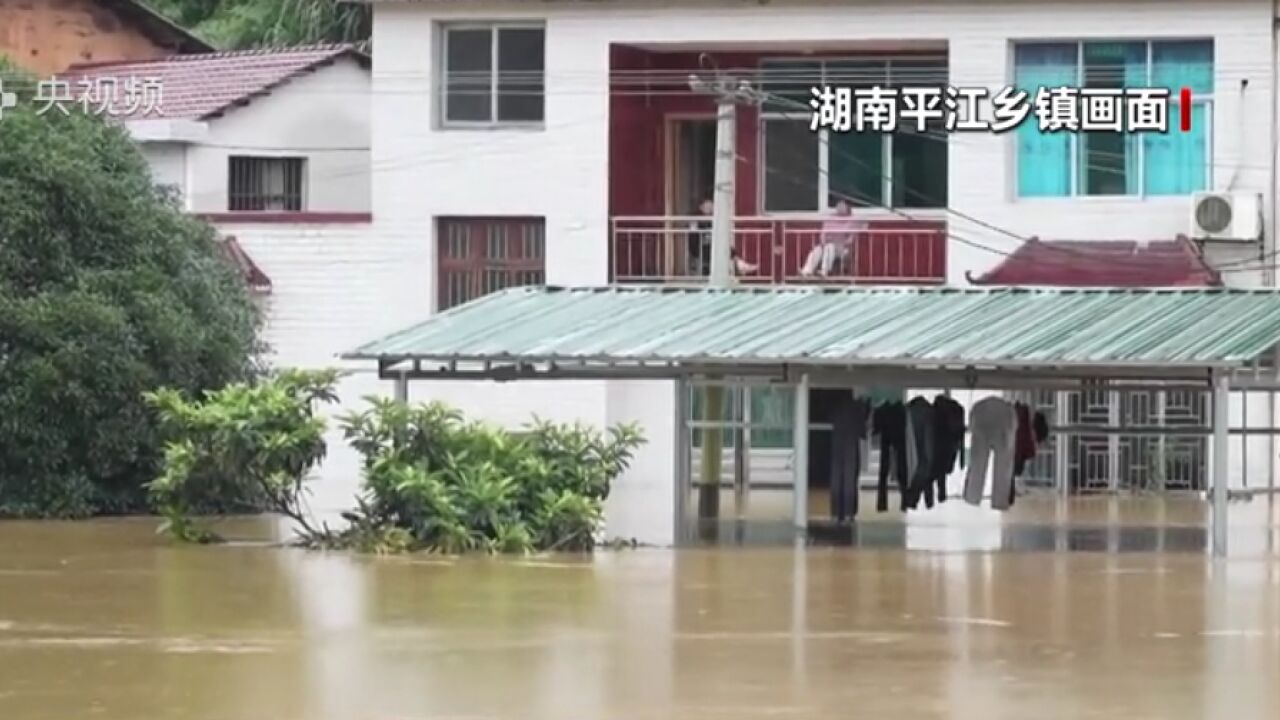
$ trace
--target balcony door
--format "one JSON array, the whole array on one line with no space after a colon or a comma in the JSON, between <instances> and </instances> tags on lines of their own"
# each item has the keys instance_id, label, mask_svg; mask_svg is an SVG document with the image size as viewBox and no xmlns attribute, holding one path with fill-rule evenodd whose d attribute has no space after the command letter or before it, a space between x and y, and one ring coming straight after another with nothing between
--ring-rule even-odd
<instances>
[{"instance_id":1,"label":"balcony door","mask_svg":"<svg viewBox=\"0 0 1280 720\"><path fill-rule=\"evenodd\" d=\"M714 179L716 132L716 118L712 115L668 116L666 127L667 147L666 170L666 209L668 215L696 215L701 202L712 197L714 190Z\"/></svg>"}]
</instances>

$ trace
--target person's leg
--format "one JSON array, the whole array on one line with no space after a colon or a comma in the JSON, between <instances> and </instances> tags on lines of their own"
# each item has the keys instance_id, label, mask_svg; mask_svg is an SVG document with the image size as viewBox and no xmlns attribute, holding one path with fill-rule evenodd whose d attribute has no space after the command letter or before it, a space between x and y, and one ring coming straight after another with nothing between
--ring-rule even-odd
<instances>
[{"instance_id":1,"label":"person's leg","mask_svg":"<svg viewBox=\"0 0 1280 720\"><path fill-rule=\"evenodd\" d=\"M813 247L808 254L800 270L800 274L807 277L814 275L818 268L821 261L822 253L822 247L820 244Z\"/></svg>"},{"instance_id":2,"label":"person's leg","mask_svg":"<svg viewBox=\"0 0 1280 720\"><path fill-rule=\"evenodd\" d=\"M824 243L821 247L821 266L820 271L821 275L826 276L830 274L834 265L836 257L836 247L830 243Z\"/></svg>"}]
</instances>

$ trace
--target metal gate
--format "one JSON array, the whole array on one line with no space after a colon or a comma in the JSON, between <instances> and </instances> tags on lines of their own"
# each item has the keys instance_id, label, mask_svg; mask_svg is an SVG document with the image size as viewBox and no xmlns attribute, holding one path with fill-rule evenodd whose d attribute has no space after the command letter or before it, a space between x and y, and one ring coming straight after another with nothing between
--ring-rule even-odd
<instances>
[{"instance_id":1,"label":"metal gate","mask_svg":"<svg viewBox=\"0 0 1280 720\"><path fill-rule=\"evenodd\" d=\"M1128 434L1090 434L1086 432L1054 433L1052 441L1041 447L1020 481L1027 488L1064 489L1071 493L1201 491L1207 488L1208 437L1167 435L1152 432L1165 428L1202 427L1208 424L1209 393L1189 390L1111 390L1101 383L1096 387L1075 391L1033 391L1013 393L1014 398L1043 413L1052 427L1073 426L1128 427L1149 432Z\"/></svg>"}]
</instances>

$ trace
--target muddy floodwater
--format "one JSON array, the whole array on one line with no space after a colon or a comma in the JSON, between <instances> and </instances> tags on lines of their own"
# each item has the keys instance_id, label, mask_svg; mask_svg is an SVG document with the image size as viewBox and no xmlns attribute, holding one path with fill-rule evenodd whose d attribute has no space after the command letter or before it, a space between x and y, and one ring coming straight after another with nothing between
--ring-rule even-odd
<instances>
[{"instance_id":1,"label":"muddy floodwater","mask_svg":"<svg viewBox=\"0 0 1280 720\"><path fill-rule=\"evenodd\" d=\"M69 523L0 523L0 718L7 720L293 720L364 720L542 718L549 720L779 718L1232 720L1274 720L1280 716L1280 575L1272 500L1233 508L1233 557L1217 562L1204 556L1200 511L1146 507L1094 503L1048 532L1027 530L1021 542L966 544L966 537L991 531L980 524L943 523L920 549L888 522L872 542L834 538L832 546L791 547L729 542L689 549L606 552L591 558L490 559L374 558L279 549L262 543L277 531L266 518L228 525L245 542L219 547L177 548L156 537L148 519ZM1158 515L1169 529L1123 528L1112 544L1097 522L1126 517L1139 525ZM1161 542L1126 544L1125 532L1153 534ZM1073 545L1072 533L1104 540Z\"/></svg>"}]
</instances>

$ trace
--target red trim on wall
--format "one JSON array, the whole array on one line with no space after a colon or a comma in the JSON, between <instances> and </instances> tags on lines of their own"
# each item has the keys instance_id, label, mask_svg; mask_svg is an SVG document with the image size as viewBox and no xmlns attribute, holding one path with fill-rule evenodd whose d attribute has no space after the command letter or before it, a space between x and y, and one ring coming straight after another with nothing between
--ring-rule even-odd
<instances>
[{"instance_id":1,"label":"red trim on wall","mask_svg":"<svg viewBox=\"0 0 1280 720\"><path fill-rule=\"evenodd\" d=\"M241 223L246 224L363 224L371 223L373 219L372 213L346 212L260 212L246 211L242 212L199 213L195 215L209 222L227 224Z\"/></svg>"}]
</instances>

